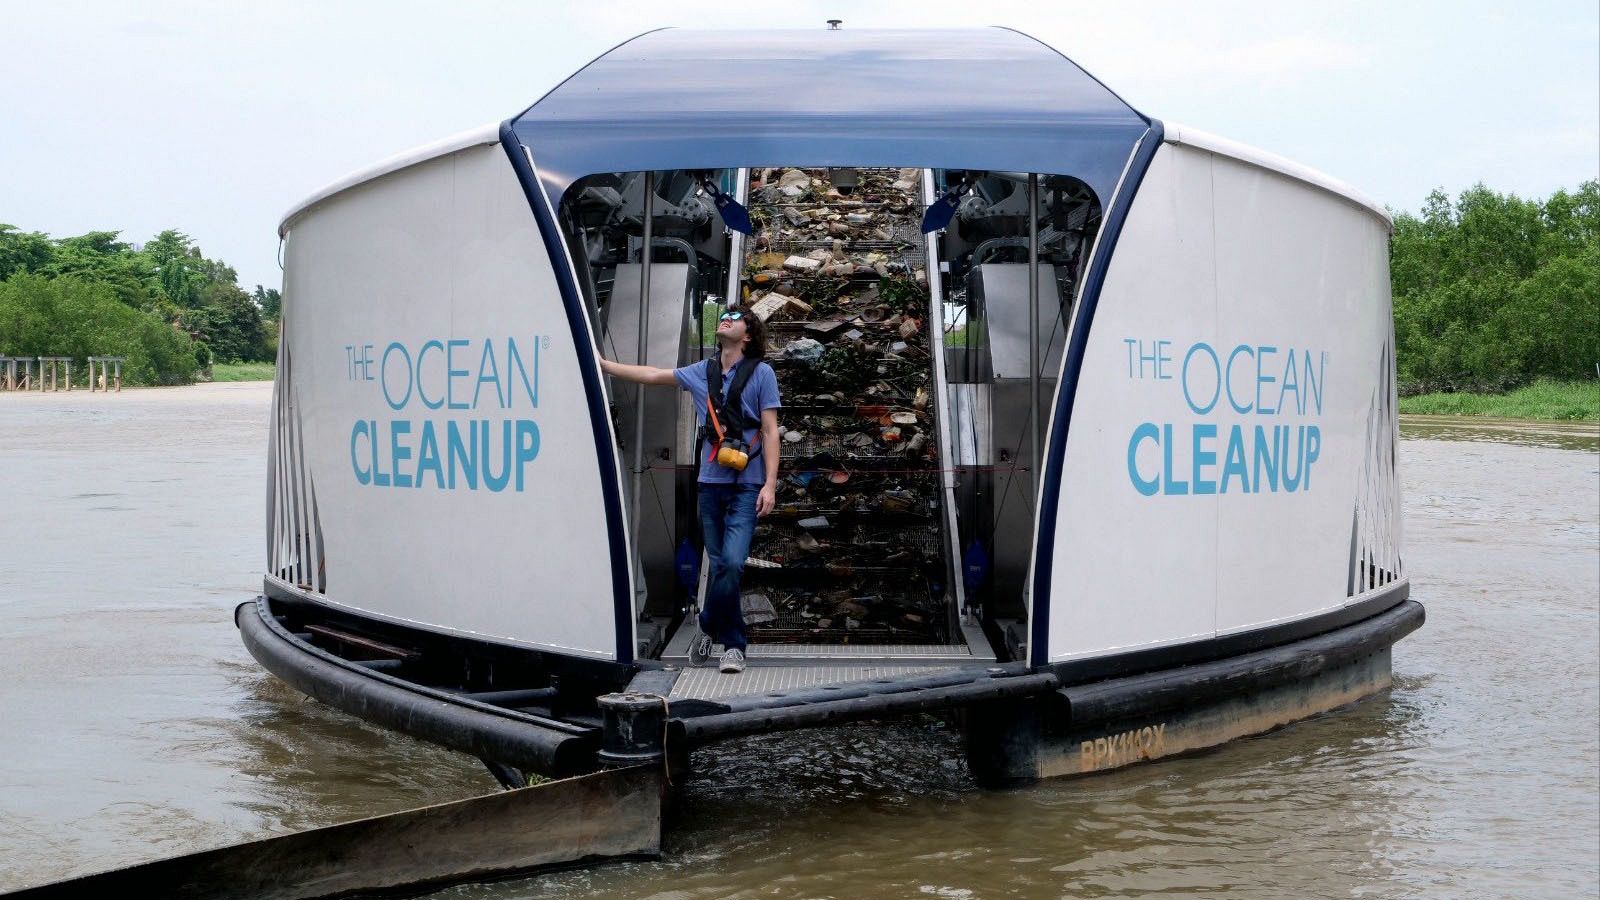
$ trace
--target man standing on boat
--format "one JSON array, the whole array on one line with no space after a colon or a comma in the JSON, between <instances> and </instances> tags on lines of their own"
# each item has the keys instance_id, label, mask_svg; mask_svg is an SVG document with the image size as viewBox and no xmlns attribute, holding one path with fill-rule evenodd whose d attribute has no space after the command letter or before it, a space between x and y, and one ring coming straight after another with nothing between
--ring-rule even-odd
<instances>
[{"instance_id":1,"label":"man standing on boat","mask_svg":"<svg viewBox=\"0 0 1600 900\"><path fill-rule=\"evenodd\" d=\"M780 442L776 414L781 405L775 372L764 360L766 349L765 322L745 310L732 309L721 313L716 331L719 353L704 361L675 369L625 364L601 358L601 368L612 377L643 384L676 385L693 396L703 439L698 481L699 511L704 544L710 566L704 607L699 615L699 629L691 648L692 659L704 660L714 639L725 647L719 670L734 674L743 670L747 643L741 601L740 583L757 518L770 512L775 504Z\"/></svg>"}]
</instances>

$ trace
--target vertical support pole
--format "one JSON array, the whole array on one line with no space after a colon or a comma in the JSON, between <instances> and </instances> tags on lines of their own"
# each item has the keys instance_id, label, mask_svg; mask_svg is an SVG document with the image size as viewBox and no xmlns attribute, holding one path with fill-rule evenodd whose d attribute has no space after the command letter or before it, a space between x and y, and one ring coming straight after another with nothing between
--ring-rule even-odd
<instances>
[{"instance_id":1,"label":"vertical support pole","mask_svg":"<svg viewBox=\"0 0 1600 900\"><path fill-rule=\"evenodd\" d=\"M730 248L728 269L724 293L724 306L730 308L735 305L742 305L741 290L745 244L745 235L734 230L730 236ZM750 173L750 168L735 169L734 199L741 204L748 204ZM704 303L697 305L696 315L697 337L697 359L705 359L705 348L703 343L704 327ZM720 353L720 348L713 337L713 348Z\"/></svg>"},{"instance_id":2,"label":"vertical support pole","mask_svg":"<svg viewBox=\"0 0 1600 900\"><path fill-rule=\"evenodd\" d=\"M117 358L114 363L115 367L115 388L116 392L120 393L121 387L121 376L120 372L121 362L121 358Z\"/></svg>"},{"instance_id":3,"label":"vertical support pole","mask_svg":"<svg viewBox=\"0 0 1600 900\"><path fill-rule=\"evenodd\" d=\"M66 389L69 393L73 387L72 383L71 360L69 359L65 361L65 371Z\"/></svg>"},{"instance_id":4,"label":"vertical support pole","mask_svg":"<svg viewBox=\"0 0 1600 900\"><path fill-rule=\"evenodd\" d=\"M1029 233L1028 244L1029 285L1028 328L1029 338L1030 426L1030 482L1035 499L1039 497L1041 454L1039 428L1040 388L1040 363L1038 318L1039 312L1038 255L1038 206L1039 202L1038 175L1030 172L1028 179Z\"/></svg>"},{"instance_id":5,"label":"vertical support pole","mask_svg":"<svg viewBox=\"0 0 1600 900\"><path fill-rule=\"evenodd\" d=\"M641 510L644 454L643 447L645 406L647 385L640 383L636 387L633 459L633 477L630 520L632 528L636 578L635 615L644 607L641 597L647 591L643 575L641 543L643 533L640 520ZM637 331L637 365L646 365L653 247L653 212L655 193L655 171L646 171L643 198L643 246L641 258L640 289Z\"/></svg>"}]
</instances>

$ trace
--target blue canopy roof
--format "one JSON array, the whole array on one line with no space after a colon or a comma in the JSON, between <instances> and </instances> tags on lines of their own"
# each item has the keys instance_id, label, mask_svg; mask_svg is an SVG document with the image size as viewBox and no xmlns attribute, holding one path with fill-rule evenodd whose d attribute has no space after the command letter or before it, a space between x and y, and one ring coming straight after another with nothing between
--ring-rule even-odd
<instances>
[{"instance_id":1,"label":"blue canopy roof","mask_svg":"<svg viewBox=\"0 0 1600 900\"><path fill-rule=\"evenodd\" d=\"M559 199L573 180L595 173L690 168L847 165L966 168L1073 175L1085 181L1106 202L1135 143L1150 123L1105 86L1053 49L1022 33L1002 28L951 30L817 30L737 31L659 30L636 37L591 62L512 121L514 131L530 149L551 197Z\"/></svg>"}]
</instances>

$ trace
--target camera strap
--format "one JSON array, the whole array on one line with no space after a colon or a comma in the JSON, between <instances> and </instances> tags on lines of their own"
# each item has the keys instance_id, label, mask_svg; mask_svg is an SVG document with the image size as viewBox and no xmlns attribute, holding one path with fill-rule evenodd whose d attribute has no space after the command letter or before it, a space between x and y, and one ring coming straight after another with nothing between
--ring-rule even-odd
<instances>
[{"instance_id":1,"label":"camera strap","mask_svg":"<svg viewBox=\"0 0 1600 900\"><path fill-rule=\"evenodd\" d=\"M759 364L758 360L744 358L737 364L726 394L722 389L722 373L719 355L707 358L707 436L711 445L708 461L714 461L717 451L731 432L740 441L749 427L742 396L745 387ZM761 453L759 432L747 455L753 459Z\"/></svg>"}]
</instances>

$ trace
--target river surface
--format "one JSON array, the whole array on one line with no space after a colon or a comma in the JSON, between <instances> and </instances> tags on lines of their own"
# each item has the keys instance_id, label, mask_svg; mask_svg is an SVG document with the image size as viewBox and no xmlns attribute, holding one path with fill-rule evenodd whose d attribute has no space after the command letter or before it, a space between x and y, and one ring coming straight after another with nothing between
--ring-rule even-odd
<instances>
[{"instance_id":1,"label":"river surface","mask_svg":"<svg viewBox=\"0 0 1600 900\"><path fill-rule=\"evenodd\" d=\"M1015 897L1190 895L1225 897L1593 897L1600 889L1600 445L1594 426L1534 426L1438 419L1406 421L1401 449L1408 567L1429 622L1395 648L1395 688L1357 706L1198 755L1084 779L996 793L975 788L962 761L957 733L933 718L878 728L805 732L743 740L699 754L659 860L445 890L444 898ZM485 793L495 786L475 761L378 729L309 701L263 673L240 646L230 611L258 590L263 541L266 383L177 389L0 397L0 891L196 849Z\"/></svg>"}]
</instances>

